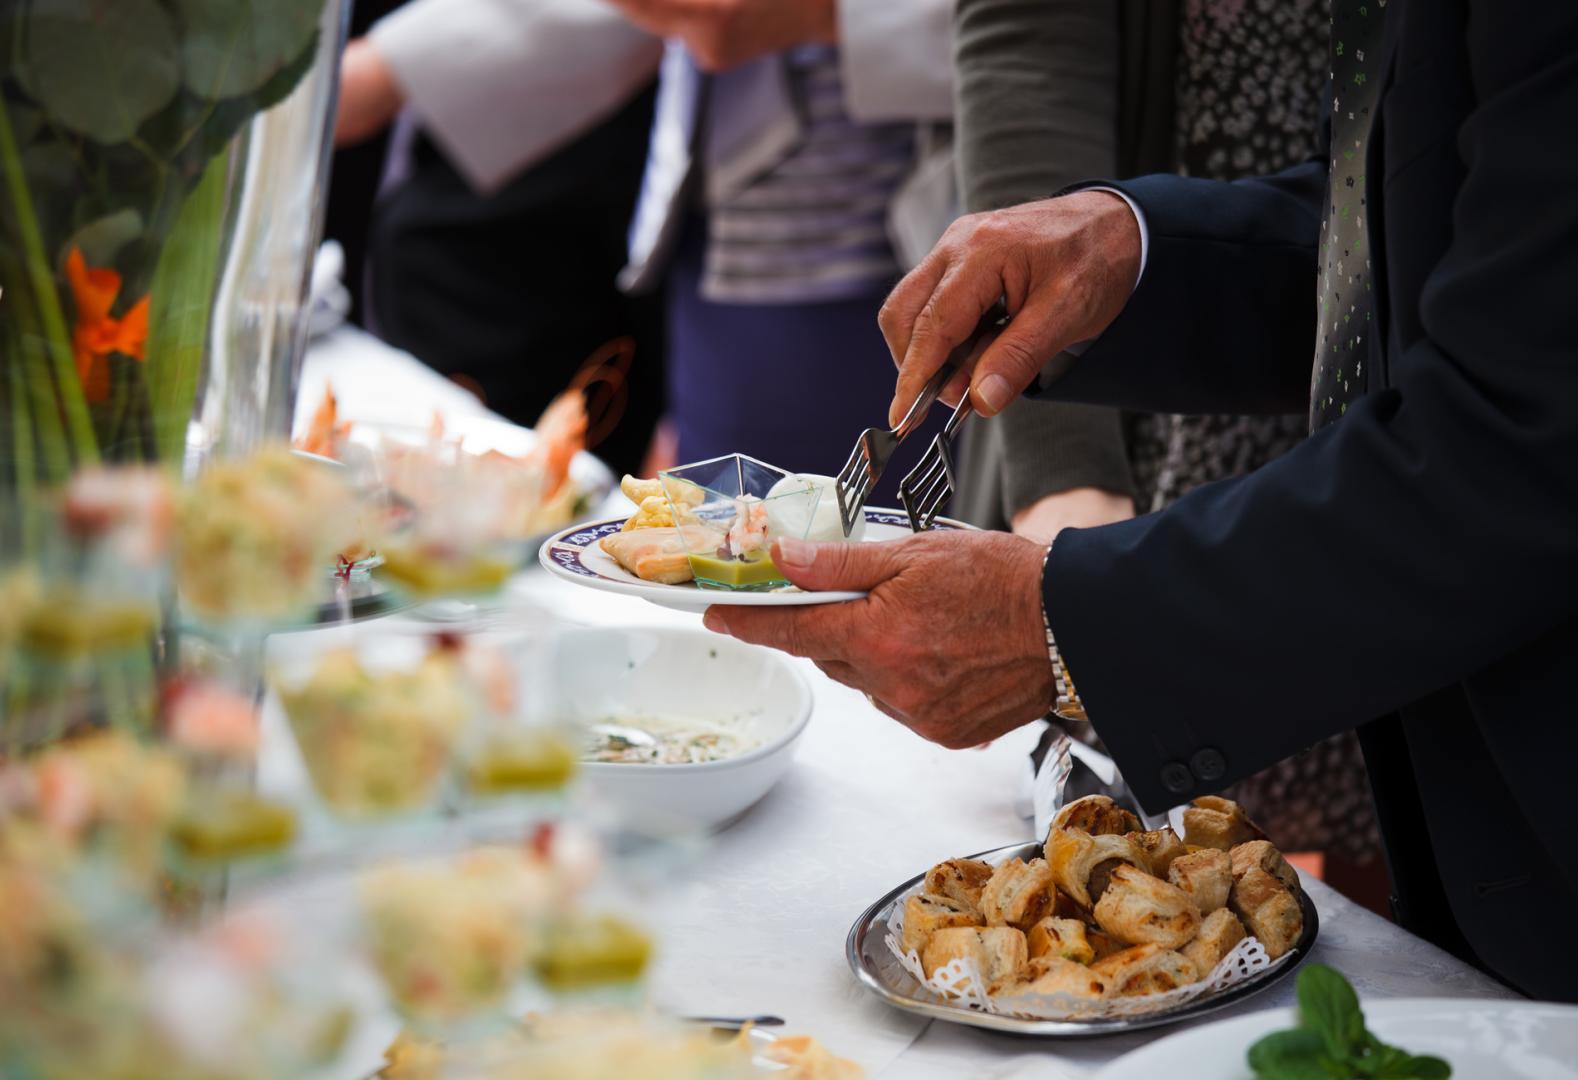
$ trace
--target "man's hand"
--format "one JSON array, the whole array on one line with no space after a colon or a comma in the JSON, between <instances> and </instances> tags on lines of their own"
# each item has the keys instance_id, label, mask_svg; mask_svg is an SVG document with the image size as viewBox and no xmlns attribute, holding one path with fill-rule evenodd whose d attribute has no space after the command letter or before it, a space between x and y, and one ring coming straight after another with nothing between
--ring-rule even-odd
<instances>
[{"instance_id":1,"label":"man's hand","mask_svg":"<svg viewBox=\"0 0 1578 1080\"><path fill-rule=\"evenodd\" d=\"M1134 516L1134 502L1129 496L1094 487L1077 487L1045 496L1013 515L1011 526L1014 533L1043 545L1049 544L1062 529L1093 527L1129 519Z\"/></svg>"},{"instance_id":2,"label":"man's hand","mask_svg":"<svg viewBox=\"0 0 1578 1080\"><path fill-rule=\"evenodd\" d=\"M369 40L361 38L347 43L341 62L340 89L335 131L335 144L341 146L355 144L376 136L393 120L403 106L404 93L388 65Z\"/></svg>"},{"instance_id":3,"label":"man's hand","mask_svg":"<svg viewBox=\"0 0 1578 1080\"><path fill-rule=\"evenodd\" d=\"M835 43L838 37L836 0L608 0L634 24L658 36L682 40L697 63L703 70L716 71L734 67L768 54L803 44Z\"/></svg>"},{"instance_id":4,"label":"man's hand","mask_svg":"<svg viewBox=\"0 0 1578 1080\"><path fill-rule=\"evenodd\" d=\"M926 382L1001 296L1012 320L975 363L969 389L977 412L994 416L1035 380L1045 363L1068 346L1099 335L1123 309L1139 274L1140 232L1133 213L1121 198L1107 191L1084 191L956 220L929 255L898 284L882 307L878 322L900 372L889 421L897 423ZM943 396L952 404L964 390L962 377Z\"/></svg>"},{"instance_id":5,"label":"man's hand","mask_svg":"<svg viewBox=\"0 0 1578 1080\"><path fill-rule=\"evenodd\" d=\"M978 745L1044 715L1056 696L1041 610L1041 577L1044 549L1026 540L996 532L937 531L882 544L837 543L817 544L780 538L774 546L774 561L792 582L809 590L869 589L867 598L845 603L796 607L712 606L704 619L710 629L811 659L831 678L870 695L877 707L927 739L955 749Z\"/></svg>"}]
</instances>

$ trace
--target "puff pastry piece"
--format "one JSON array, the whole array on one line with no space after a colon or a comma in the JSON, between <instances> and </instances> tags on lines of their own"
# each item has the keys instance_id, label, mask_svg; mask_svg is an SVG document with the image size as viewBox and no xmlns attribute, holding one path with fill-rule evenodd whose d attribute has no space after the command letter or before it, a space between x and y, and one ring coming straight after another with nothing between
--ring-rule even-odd
<instances>
[{"instance_id":1,"label":"puff pastry piece","mask_svg":"<svg viewBox=\"0 0 1578 1080\"><path fill-rule=\"evenodd\" d=\"M1113 872L1109 886L1095 906L1095 916L1102 929L1117 938L1132 944L1155 943L1165 949L1175 949L1195 938L1202 921L1200 909L1185 892L1176 886L1124 864Z\"/></svg>"},{"instance_id":2,"label":"puff pastry piece","mask_svg":"<svg viewBox=\"0 0 1578 1080\"><path fill-rule=\"evenodd\" d=\"M1168 880L1191 896L1203 914L1210 914L1226 906L1233 881L1232 861L1228 853L1219 849L1207 848L1178 857L1173 861L1168 873Z\"/></svg>"},{"instance_id":3,"label":"puff pastry piece","mask_svg":"<svg viewBox=\"0 0 1578 1080\"><path fill-rule=\"evenodd\" d=\"M1195 939L1177 950L1193 963L1202 979L1206 977L1238 943L1246 937L1246 931L1241 921L1229 910L1224 908L1214 911L1205 918Z\"/></svg>"},{"instance_id":4,"label":"puff pastry piece","mask_svg":"<svg viewBox=\"0 0 1578 1080\"><path fill-rule=\"evenodd\" d=\"M1177 858L1187 853L1187 848L1173 830L1167 825L1159 829L1142 832L1133 832L1125 834L1148 854L1150 861L1150 872L1156 877L1166 879L1172 862Z\"/></svg>"},{"instance_id":5,"label":"puff pastry piece","mask_svg":"<svg viewBox=\"0 0 1578 1080\"><path fill-rule=\"evenodd\" d=\"M1249 868L1235 880L1229 895L1229 907L1243 922L1248 931L1261 942L1269 956L1274 959L1284 954L1295 944L1303 930L1303 916L1297 895L1273 874L1255 866Z\"/></svg>"},{"instance_id":6,"label":"puff pastry piece","mask_svg":"<svg viewBox=\"0 0 1578 1080\"><path fill-rule=\"evenodd\" d=\"M1044 957L1056 957L1088 965L1095 960L1095 950L1088 939L1086 925L1078 920L1048 916L1039 921L1026 932L1029 956L1033 959Z\"/></svg>"},{"instance_id":7,"label":"puff pastry piece","mask_svg":"<svg viewBox=\"0 0 1578 1080\"><path fill-rule=\"evenodd\" d=\"M1149 872L1149 856L1139 845L1125 836L1112 834L1093 835L1080 829L1052 829L1045 846L1045 855L1058 891L1066 894L1081 908L1088 912L1105 887L1111 872L1118 863L1126 863L1140 870Z\"/></svg>"},{"instance_id":8,"label":"puff pastry piece","mask_svg":"<svg viewBox=\"0 0 1578 1080\"><path fill-rule=\"evenodd\" d=\"M905 904L901 944L903 949L921 954L933 934L938 930L953 927L977 926L978 919L975 913L947 897L919 894L910 896Z\"/></svg>"},{"instance_id":9,"label":"puff pastry piece","mask_svg":"<svg viewBox=\"0 0 1578 1080\"><path fill-rule=\"evenodd\" d=\"M939 969L956 959L968 957L974 959L984 982L990 985L1018 975L1029 960L1025 935L1014 927L958 927L938 930L932 936L921 956L924 973L929 978Z\"/></svg>"},{"instance_id":10,"label":"puff pastry piece","mask_svg":"<svg viewBox=\"0 0 1578 1080\"><path fill-rule=\"evenodd\" d=\"M666 584L681 584L693 579L687 551L712 549L722 544L725 534L703 526L686 526L682 528L643 528L615 533L600 539L600 547L624 568L642 580Z\"/></svg>"},{"instance_id":11,"label":"puff pastry piece","mask_svg":"<svg viewBox=\"0 0 1578 1080\"><path fill-rule=\"evenodd\" d=\"M982 891L994 872L994 866L981 860L955 859L937 864L928 871L923 884L923 891L934 896L944 896L979 913Z\"/></svg>"},{"instance_id":12,"label":"puff pastry piece","mask_svg":"<svg viewBox=\"0 0 1578 1080\"><path fill-rule=\"evenodd\" d=\"M1115 803L1110 797L1103 795L1090 795L1067 804L1054 816L1051 830L1078 829L1094 835L1111 834L1124 834L1141 831L1142 824L1136 815Z\"/></svg>"},{"instance_id":13,"label":"puff pastry piece","mask_svg":"<svg viewBox=\"0 0 1578 1080\"><path fill-rule=\"evenodd\" d=\"M1128 948L1127 944L1099 929L1086 926L1086 939L1093 951L1094 961L1098 961Z\"/></svg>"},{"instance_id":14,"label":"puff pastry piece","mask_svg":"<svg viewBox=\"0 0 1578 1080\"><path fill-rule=\"evenodd\" d=\"M1248 817L1239 804L1230 800L1214 796L1203 796L1194 800L1192 805L1184 810L1185 842L1192 847L1205 847L1228 850L1237 845L1251 841L1266 839L1266 835Z\"/></svg>"},{"instance_id":15,"label":"puff pastry piece","mask_svg":"<svg viewBox=\"0 0 1578 1080\"><path fill-rule=\"evenodd\" d=\"M1232 876L1235 880L1252 868L1259 868L1274 876L1296 894L1300 887L1296 871L1286 861L1278 849L1268 841L1258 840L1238 845L1231 849L1230 854Z\"/></svg>"},{"instance_id":16,"label":"puff pastry piece","mask_svg":"<svg viewBox=\"0 0 1578 1080\"><path fill-rule=\"evenodd\" d=\"M1034 859L1027 863L1015 858L997 867L980 894L980 910L988 926L1010 925L1025 931L1052 910L1054 900L1051 870L1044 859Z\"/></svg>"},{"instance_id":17,"label":"puff pastry piece","mask_svg":"<svg viewBox=\"0 0 1578 1080\"><path fill-rule=\"evenodd\" d=\"M1155 944L1140 944L1114 954L1092 965L1091 972L1106 981L1109 995L1129 997L1165 992L1198 981L1200 974L1194 964L1178 952L1165 949Z\"/></svg>"},{"instance_id":18,"label":"puff pastry piece","mask_svg":"<svg viewBox=\"0 0 1578 1080\"><path fill-rule=\"evenodd\" d=\"M1079 998L1098 999L1107 996L1107 980L1083 964L1054 955L1031 959L1023 973L1016 977L999 981L989 988L989 993L996 995L1028 993L1047 994L1068 994Z\"/></svg>"}]
</instances>

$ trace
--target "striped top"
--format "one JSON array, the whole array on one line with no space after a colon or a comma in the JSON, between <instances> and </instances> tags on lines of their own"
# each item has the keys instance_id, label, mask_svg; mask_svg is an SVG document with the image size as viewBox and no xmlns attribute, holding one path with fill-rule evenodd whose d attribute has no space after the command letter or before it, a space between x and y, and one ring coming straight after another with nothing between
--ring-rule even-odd
<instances>
[{"instance_id":1,"label":"striped top","mask_svg":"<svg viewBox=\"0 0 1578 1080\"><path fill-rule=\"evenodd\" d=\"M916 162L915 128L907 123L858 124L847 114L837 52L828 46L796 48L784 57L791 100L801 120L801 137L793 149L737 193L708 203L708 236L701 290L704 299L728 303L806 303L850 298L888 287L900 272L886 228L889 204Z\"/></svg>"}]
</instances>

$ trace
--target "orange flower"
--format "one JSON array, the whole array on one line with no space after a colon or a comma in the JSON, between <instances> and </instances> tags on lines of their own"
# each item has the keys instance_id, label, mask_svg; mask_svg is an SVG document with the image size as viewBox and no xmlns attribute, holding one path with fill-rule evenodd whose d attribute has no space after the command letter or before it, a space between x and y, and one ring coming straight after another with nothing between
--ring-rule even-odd
<instances>
[{"instance_id":1,"label":"orange flower","mask_svg":"<svg viewBox=\"0 0 1578 1080\"><path fill-rule=\"evenodd\" d=\"M137 360L143 360L148 328L149 297L144 296L119 319L109 316L121 286L121 276L113 269L88 267L79 249L73 246L66 261L66 273L72 291L76 315L72 341L77 371L86 399L91 402L103 402L109 394L109 370L107 359L110 354L119 353Z\"/></svg>"}]
</instances>

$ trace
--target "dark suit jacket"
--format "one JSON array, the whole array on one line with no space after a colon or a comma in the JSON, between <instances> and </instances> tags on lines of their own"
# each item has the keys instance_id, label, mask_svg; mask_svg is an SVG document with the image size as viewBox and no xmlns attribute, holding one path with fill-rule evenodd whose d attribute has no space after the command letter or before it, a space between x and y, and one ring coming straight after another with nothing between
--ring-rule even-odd
<instances>
[{"instance_id":1,"label":"dark suit jacket","mask_svg":"<svg viewBox=\"0 0 1578 1080\"><path fill-rule=\"evenodd\" d=\"M1578 109L1578 6L1526 0L1393 0L1388 18L1386 72L1369 149L1366 195L1377 302L1363 397L1342 419L1257 473L1196 491L1167 511L1099 529L1064 531L1054 545L1044 583L1050 622L1095 726L1148 810L1226 785L1341 729L1362 726L1402 919L1532 995L1578 1001L1569 926L1578 914L1578 847L1569 840L1578 739L1578 150L1570 135ZM1122 315L1051 390L1058 398L1176 412L1288 412L1308 406L1324 167L1317 163L1274 178L1222 184L1164 175L1120 184L1143 209L1150 232L1149 265Z\"/></svg>"}]
</instances>

